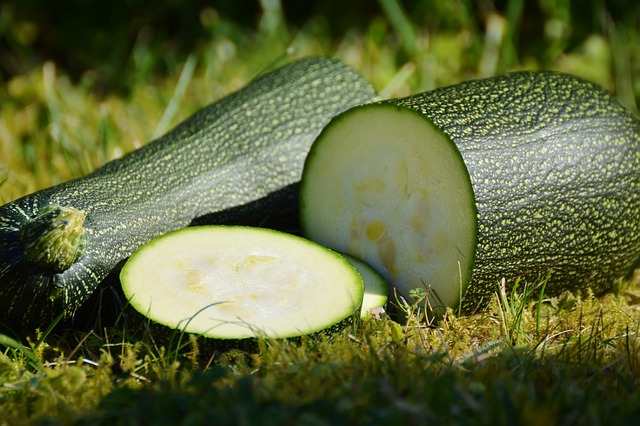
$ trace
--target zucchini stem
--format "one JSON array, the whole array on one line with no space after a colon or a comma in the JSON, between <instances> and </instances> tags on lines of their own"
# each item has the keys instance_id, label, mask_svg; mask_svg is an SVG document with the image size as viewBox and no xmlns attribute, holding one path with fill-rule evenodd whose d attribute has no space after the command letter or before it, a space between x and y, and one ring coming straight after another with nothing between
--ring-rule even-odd
<instances>
[{"instance_id":1,"label":"zucchini stem","mask_svg":"<svg viewBox=\"0 0 640 426\"><path fill-rule=\"evenodd\" d=\"M32 263L57 272L61 272L69 268L81 255L84 249L85 233L84 223L86 218L86 212L71 207L49 206L26 223L21 234L21 238L26 259Z\"/></svg>"}]
</instances>

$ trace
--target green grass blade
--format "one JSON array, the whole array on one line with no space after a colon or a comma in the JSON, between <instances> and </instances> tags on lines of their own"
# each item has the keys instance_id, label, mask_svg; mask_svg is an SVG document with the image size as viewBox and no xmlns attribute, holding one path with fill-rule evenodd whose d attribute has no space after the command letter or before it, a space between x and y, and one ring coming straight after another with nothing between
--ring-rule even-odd
<instances>
[{"instance_id":1,"label":"green grass blade","mask_svg":"<svg viewBox=\"0 0 640 426\"><path fill-rule=\"evenodd\" d=\"M393 97L400 88L407 83L407 82L414 74L416 70L415 64L411 62L408 62L403 65L385 87L381 90L377 99L381 100L386 99Z\"/></svg>"},{"instance_id":2,"label":"green grass blade","mask_svg":"<svg viewBox=\"0 0 640 426\"><path fill-rule=\"evenodd\" d=\"M261 0L259 1L262 11L262 15L259 26L262 31L269 35L276 34L281 31L286 33L286 29L284 15L281 2L280 0Z\"/></svg>"},{"instance_id":3,"label":"green grass blade","mask_svg":"<svg viewBox=\"0 0 640 426\"><path fill-rule=\"evenodd\" d=\"M184 65L172 97L154 131L153 136L155 139L166 132L174 119L186 91L192 79L197 62L195 55L190 55Z\"/></svg>"},{"instance_id":4,"label":"green grass blade","mask_svg":"<svg viewBox=\"0 0 640 426\"><path fill-rule=\"evenodd\" d=\"M2 187L7 180L8 178L8 169L1 164L0 165L0 187Z\"/></svg>"},{"instance_id":5,"label":"green grass blade","mask_svg":"<svg viewBox=\"0 0 640 426\"><path fill-rule=\"evenodd\" d=\"M410 20L400 4L398 0L378 0L384 12L400 39L403 48L406 54L412 57L417 53L418 47L417 39L415 30Z\"/></svg>"},{"instance_id":6,"label":"green grass blade","mask_svg":"<svg viewBox=\"0 0 640 426\"><path fill-rule=\"evenodd\" d=\"M36 348L43 344L46 339L60 322L63 318L64 317L64 313L60 313L60 314L56 316L45 331L46 332L42 333L37 342L35 346Z\"/></svg>"},{"instance_id":7,"label":"green grass blade","mask_svg":"<svg viewBox=\"0 0 640 426\"><path fill-rule=\"evenodd\" d=\"M507 25L505 37L502 46L500 71L503 72L512 68L518 61L518 45L520 28L520 24L522 19L524 7L524 0L510 0L507 5L506 13Z\"/></svg>"},{"instance_id":8,"label":"green grass blade","mask_svg":"<svg viewBox=\"0 0 640 426\"><path fill-rule=\"evenodd\" d=\"M10 337L0 333L0 346L3 346L7 348L12 349L21 354L26 358L29 365L34 369L40 371L43 367L41 362L35 354L32 349L28 347L23 345L17 341Z\"/></svg>"},{"instance_id":9,"label":"green grass blade","mask_svg":"<svg viewBox=\"0 0 640 426\"><path fill-rule=\"evenodd\" d=\"M186 329L195 318L206 310L212 307L226 302L216 302L207 305L202 308L195 313L190 317L188 319L180 329L178 336L178 340L174 352L174 362L177 362L179 357L179 353L182 348L182 341L184 336L187 332Z\"/></svg>"},{"instance_id":10,"label":"green grass blade","mask_svg":"<svg viewBox=\"0 0 640 426\"><path fill-rule=\"evenodd\" d=\"M607 19L610 42L612 49L612 55L616 94L621 103L632 111L638 113L638 108L634 93L634 87L632 66L633 64L631 50L634 45L630 30L626 28L619 28L611 19Z\"/></svg>"},{"instance_id":11,"label":"green grass blade","mask_svg":"<svg viewBox=\"0 0 640 426\"><path fill-rule=\"evenodd\" d=\"M537 303L536 302L535 323L536 335L540 335L540 326L542 315L542 305L544 301L545 292L548 279L545 279L539 291Z\"/></svg>"}]
</instances>

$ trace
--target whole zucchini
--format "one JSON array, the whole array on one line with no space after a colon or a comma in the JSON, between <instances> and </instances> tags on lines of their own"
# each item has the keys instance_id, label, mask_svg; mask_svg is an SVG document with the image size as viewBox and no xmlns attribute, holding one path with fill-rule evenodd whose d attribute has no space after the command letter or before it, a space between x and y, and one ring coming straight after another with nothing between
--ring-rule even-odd
<instances>
[{"instance_id":1,"label":"whole zucchini","mask_svg":"<svg viewBox=\"0 0 640 426\"><path fill-rule=\"evenodd\" d=\"M45 324L60 313L70 317L116 266L142 244L163 233L188 225L197 218L262 198L299 180L304 159L313 139L332 116L350 107L370 100L374 94L369 84L352 70L337 60L310 58L283 67L258 78L247 86L198 112L164 136L82 178L37 192L0 207L0 322L26 326Z\"/></svg>"},{"instance_id":2,"label":"whole zucchini","mask_svg":"<svg viewBox=\"0 0 640 426\"><path fill-rule=\"evenodd\" d=\"M565 289L590 288L600 293L610 287L615 279L630 271L640 254L640 122L599 86L569 75L551 72L521 72L487 79L470 81L401 99L356 107L334 118L315 141L306 160L301 186L301 222L308 237L338 250L358 256L377 268L406 296L414 288L428 288L432 306L463 307L467 312L486 305L503 277L511 283L520 277L532 283L548 279L547 290L553 294Z\"/></svg>"}]
</instances>

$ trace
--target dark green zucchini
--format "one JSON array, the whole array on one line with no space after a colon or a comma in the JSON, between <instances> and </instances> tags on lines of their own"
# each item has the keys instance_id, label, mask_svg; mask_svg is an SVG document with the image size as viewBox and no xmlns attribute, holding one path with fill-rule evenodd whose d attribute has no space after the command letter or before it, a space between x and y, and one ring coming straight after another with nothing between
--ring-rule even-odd
<instances>
[{"instance_id":1,"label":"dark green zucchini","mask_svg":"<svg viewBox=\"0 0 640 426\"><path fill-rule=\"evenodd\" d=\"M201 110L166 135L119 160L110 162L90 175L30 195L0 207L0 321L27 326L45 324L60 313L70 317L116 266L142 244L163 233L185 226L200 217L263 198L299 180L304 159L313 139L332 116L350 107L370 100L374 96L370 85L356 73L337 60L311 58L294 63L260 77L243 89Z\"/></svg>"},{"instance_id":2,"label":"dark green zucchini","mask_svg":"<svg viewBox=\"0 0 640 426\"><path fill-rule=\"evenodd\" d=\"M471 81L414 96L354 108L334 118L316 140L305 163L300 196L302 225L307 237L365 260L385 275L406 297L413 288L429 288L432 306L462 307L467 311L486 305L503 277L511 284L519 277L531 283L548 279L547 290L553 294L566 289L591 289L600 292L610 287L614 280L630 271L640 254L640 122L600 87L572 76L549 72L521 72L488 79Z\"/></svg>"}]
</instances>

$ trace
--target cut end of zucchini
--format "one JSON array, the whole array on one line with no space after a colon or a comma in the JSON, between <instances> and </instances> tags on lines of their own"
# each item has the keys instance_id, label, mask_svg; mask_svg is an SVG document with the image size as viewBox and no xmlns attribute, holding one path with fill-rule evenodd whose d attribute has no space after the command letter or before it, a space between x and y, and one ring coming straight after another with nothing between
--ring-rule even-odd
<instances>
[{"instance_id":1,"label":"cut end of zucchini","mask_svg":"<svg viewBox=\"0 0 640 426\"><path fill-rule=\"evenodd\" d=\"M327 126L315 142L306 161L301 188L301 222L308 237L325 245L365 260L379 271L406 296L412 288L428 288L432 306L456 306L470 278L476 243L476 209L469 175L459 152L451 140L422 115L406 108L384 103L353 108L337 117Z\"/></svg>"},{"instance_id":2,"label":"cut end of zucchini","mask_svg":"<svg viewBox=\"0 0 640 426\"><path fill-rule=\"evenodd\" d=\"M384 307L388 298L388 286L384 278L369 265L349 255L344 256L360 274L364 282L364 295L360 313L362 319L368 318L377 313L384 313Z\"/></svg>"},{"instance_id":3,"label":"cut end of zucchini","mask_svg":"<svg viewBox=\"0 0 640 426\"><path fill-rule=\"evenodd\" d=\"M303 335L329 328L357 312L361 305L363 294L363 282L356 270L338 254L302 238L268 229L227 226L208 226L188 228L167 234L145 245L130 258L121 272L121 280L125 295L137 311L153 320L170 327L215 338L236 339L255 337L281 338Z\"/></svg>"}]
</instances>

